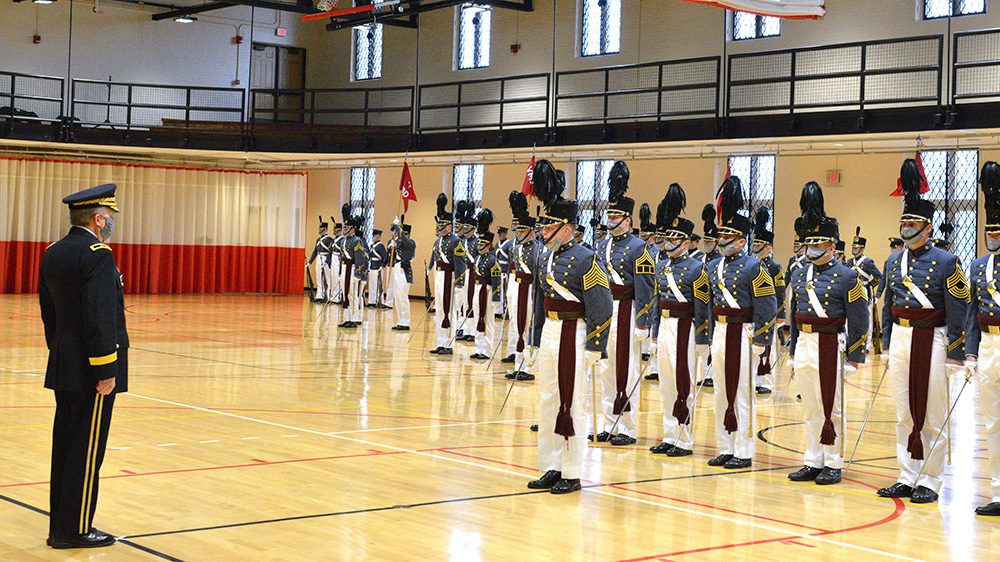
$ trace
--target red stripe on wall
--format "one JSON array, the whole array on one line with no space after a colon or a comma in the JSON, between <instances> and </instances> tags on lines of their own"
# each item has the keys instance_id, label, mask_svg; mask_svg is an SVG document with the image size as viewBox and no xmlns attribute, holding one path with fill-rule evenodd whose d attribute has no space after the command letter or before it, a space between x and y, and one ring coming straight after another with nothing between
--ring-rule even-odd
<instances>
[{"instance_id":1,"label":"red stripe on wall","mask_svg":"<svg viewBox=\"0 0 1000 562\"><path fill-rule=\"evenodd\" d=\"M304 254L301 248L132 244L112 244L115 259L122 274L126 293L168 294L173 293L247 293L302 294L304 278ZM0 241L0 293L30 293L38 291L38 271L42 256L49 243L40 242Z\"/></svg>"}]
</instances>

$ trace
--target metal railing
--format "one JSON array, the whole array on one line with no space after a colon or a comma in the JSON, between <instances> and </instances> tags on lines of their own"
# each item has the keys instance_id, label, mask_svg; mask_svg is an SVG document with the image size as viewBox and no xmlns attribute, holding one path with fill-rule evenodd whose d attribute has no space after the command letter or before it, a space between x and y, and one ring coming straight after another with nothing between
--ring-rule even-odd
<instances>
[{"instance_id":1,"label":"metal railing","mask_svg":"<svg viewBox=\"0 0 1000 562\"><path fill-rule=\"evenodd\" d=\"M406 127L408 131L413 128L414 87L317 89L253 89L251 96L251 120L257 123L299 123L308 125L314 130L326 126L383 127Z\"/></svg>"},{"instance_id":2,"label":"metal railing","mask_svg":"<svg viewBox=\"0 0 1000 562\"><path fill-rule=\"evenodd\" d=\"M0 129L6 137L12 137L20 124L61 124L64 99L63 95L65 80L60 77L26 74L11 72L0 72ZM55 129L57 136L59 129Z\"/></svg>"},{"instance_id":3,"label":"metal railing","mask_svg":"<svg viewBox=\"0 0 1000 562\"><path fill-rule=\"evenodd\" d=\"M910 106L928 102L940 104L942 100L943 35L935 35L763 52L729 56L726 115L795 113L803 111L865 109L873 105L888 106Z\"/></svg>"},{"instance_id":4,"label":"metal railing","mask_svg":"<svg viewBox=\"0 0 1000 562\"><path fill-rule=\"evenodd\" d=\"M556 126L570 124L601 123L621 121L661 120L687 118L714 118L719 116L719 91L721 58L717 56L574 71L557 72L556 79L554 122Z\"/></svg>"},{"instance_id":5,"label":"metal railing","mask_svg":"<svg viewBox=\"0 0 1000 562\"><path fill-rule=\"evenodd\" d=\"M1000 96L1000 29L955 33L953 40L953 64L951 76L951 98L953 104L997 100Z\"/></svg>"},{"instance_id":6,"label":"metal railing","mask_svg":"<svg viewBox=\"0 0 1000 562\"><path fill-rule=\"evenodd\" d=\"M548 126L550 74L529 74L509 77L422 85L419 90L417 132L459 132L473 130L502 130L514 128L543 127Z\"/></svg>"}]
</instances>

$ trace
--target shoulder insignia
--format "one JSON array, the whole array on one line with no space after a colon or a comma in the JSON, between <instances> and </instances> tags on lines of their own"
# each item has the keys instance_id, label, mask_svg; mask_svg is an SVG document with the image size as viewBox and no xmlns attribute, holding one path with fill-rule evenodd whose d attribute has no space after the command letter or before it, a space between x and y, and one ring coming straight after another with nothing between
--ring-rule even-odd
<instances>
[{"instance_id":1,"label":"shoulder insignia","mask_svg":"<svg viewBox=\"0 0 1000 562\"><path fill-rule=\"evenodd\" d=\"M771 296L776 295L773 280L763 265L761 265L759 273L752 283L753 292L753 296L758 298L761 297Z\"/></svg>"},{"instance_id":2,"label":"shoulder insignia","mask_svg":"<svg viewBox=\"0 0 1000 562\"><path fill-rule=\"evenodd\" d=\"M112 251L110 247L106 244L102 243L98 243L90 246L90 250L94 252L101 250L105 250Z\"/></svg>"},{"instance_id":3,"label":"shoulder insignia","mask_svg":"<svg viewBox=\"0 0 1000 562\"><path fill-rule=\"evenodd\" d=\"M856 282L855 286L848 291L847 299L849 303L853 303L860 299L866 299L867 296L863 285L859 277Z\"/></svg>"},{"instance_id":4,"label":"shoulder insignia","mask_svg":"<svg viewBox=\"0 0 1000 562\"><path fill-rule=\"evenodd\" d=\"M709 278L704 268L703 268L699 277L693 282L693 290L695 298L696 298L706 304L709 302Z\"/></svg>"},{"instance_id":5,"label":"shoulder insignia","mask_svg":"<svg viewBox=\"0 0 1000 562\"><path fill-rule=\"evenodd\" d=\"M454 256L463 257L467 256L463 243L459 242L456 246L454 250Z\"/></svg>"},{"instance_id":6,"label":"shoulder insignia","mask_svg":"<svg viewBox=\"0 0 1000 562\"><path fill-rule=\"evenodd\" d=\"M646 274L651 275L655 273L655 264L647 248L644 247L643 252L635 263L635 274L640 275Z\"/></svg>"},{"instance_id":7,"label":"shoulder insignia","mask_svg":"<svg viewBox=\"0 0 1000 562\"><path fill-rule=\"evenodd\" d=\"M775 287L783 287L786 285L785 278L785 272L779 269L777 275L774 276L774 283Z\"/></svg>"},{"instance_id":8,"label":"shoulder insignia","mask_svg":"<svg viewBox=\"0 0 1000 562\"><path fill-rule=\"evenodd\" d=\"M596 255L588 272L584 275L582 280L583 284L583 290L587 291L597 286L609 288L609 283L607 275L601 267L597 264Z\"/></svg>"},{"instance_id":9,"label":"shoulder insignia","mask_svg":"<svg viewBox=\"0 0 1000 562\"><path fill-rule=\"evenodd\" d=\"M970 291L964 271L956 261L956 268L954 273L946 280L946 286L949 292L955 299L970 302Z\"/></svg>"}]
</instances>

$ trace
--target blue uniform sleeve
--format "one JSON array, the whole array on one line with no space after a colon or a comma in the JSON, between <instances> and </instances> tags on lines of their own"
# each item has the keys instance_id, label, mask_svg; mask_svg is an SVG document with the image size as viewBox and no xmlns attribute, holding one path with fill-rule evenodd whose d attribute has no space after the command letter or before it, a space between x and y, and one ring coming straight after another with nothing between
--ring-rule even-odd
<instances>
[{"instance_id":1,"label":"blue uniform sleeve","mask_svg":"<svg viewBox=\"0 0 1000 562\"><path fill-rule=\"evenodd\" d=\"M595 255L587 272L583 276L582 283L587 335L585 345L586 350L601 352L602 356L606 356L613 308L613 300L609 285L607 273Z\"/></svg>"},{"instance_id":2,"label":"blue uniform sleeve","mask_svg":"<svg viewBox=\"0 0 1000 562\"><path fill-rule=\"evenodd\" d=\"M656 299L655 284L655 264L645 244L635 246L632 252L634 259L634 273L633 277L634 297L634 308L636 312L636 327L641 328L648 328L651 323L651 311Z\"/></svg>"},{"instance_id":3,"label":"blue uniform sleeve","mask_svg":"<svg viewBox=\"0 0 1000 562\"><path fill-rule=\"evenodd\" d=\"M967 310L965 322L965 333L966 337L965 346L965 356L978 356L981 337L981 333L978 320L979 303L978 286L974 286L970 288L970 303ZM974 272L973 280L978 284L981 280L976 277Z\"/></svg>"},{"instance_id":4,"label":"blue uniform sleeve","mask_svg":"<svg viewBox=\"0 0 1000 562\"><path fill-rule=\"evenodd\" d=\"M764 262L758 261L756 265L750 293L752 298L754 327L753 340L755 344L767 346L771 344L773 337L773 331L777 310L777 302L773 279L771 277Z\"/></svg>"},{"instance_id":5,"label":"blue uniform sleeve","mask_svg":"<svg viewBox=\"0 0 1000 562\"><path fill-rule=\"evenodd\" d=\"M786 282L785 275L779 263L775 260L770 260L770 273L774 282L777 304L776 318L784 320L786 317L785 305L786 289Z\"/></svg>"},{"instance_id":6,"label":"blue uniform sleeve","mask_svg":"<svg viewBox=\"0 0 1000 562\"><path fill-rule=\"evenodd\" d=\"M843 284L844 292L842 296L844 300L847 320L847 337L846 344L847 360L856 363L864 362L866 350L865 346L869 330L868 293L857 272L851 269Z\"/></svg>"},{"instance_id":7,"label":"blue uniform sleeve","mask_svg":"<svg viewBox=\"0 0 1000 562\"><path fill-rule=\"evenodd\" d=\"M703 264L698 267L700 272L694 283L694 311L695 343L698 345L706 345L710 343L710 338L709 327L711 323L711 293L709 285L709 280L706 268Z\"/></svg>"},{"instance_id":8,"label":"blue uniform sleeve","mask_svg":"<svg viewBox=\"0 0 1000 562\"><path fill-rule=\"evenodd\" d=\"M789 357L794 356L799 332L797 322L795 318L797 302L796 295L798 284L802 282L802 276L800 272L804 268L800 268L792 272L789 287L789 293L790 293L788 318L790 327L790 338L788 352Z\"/></svg>"},{"instance_id":9,"label":"blue uniform sleeve","mask_svg":"<svg viewBox=\"0 0 1000 562\"><path fill-rule=\"evenodd\" d=\"M873 260L869 258L864 261L860 268L873 278L868 285L873 287L877 286L881 286L883 277L881 272Z\"/></svg>"},{"instance_id":10,"label":"blue uniform sleeve","mask_svg":"<svg viewBox=\"0 0 1000 562\"><path fill-rule=\"evenodd\" d=\"M660 272L664 266L663 262L658 262L654 271L653 282L654 282L653 289L654 292L653 301L650 312L650 339L657 339L659 329L661 316L659 303L661 295Z\"/></svg>"},{"instance_id":11,"label":"blue uniform sleeve","mask_svg":"<svg viewBox=\"0 0 1000 562\"><path fill-rule=\"evenodd\" d=\"M968 307L970 300L970 288L964 271L958 263L958 258L952 255L944 269L945 281L945 292L944 296L948 337L947 355L949 359L960 360L965 360L965 329Z\"/></svg>"}]
</instances>

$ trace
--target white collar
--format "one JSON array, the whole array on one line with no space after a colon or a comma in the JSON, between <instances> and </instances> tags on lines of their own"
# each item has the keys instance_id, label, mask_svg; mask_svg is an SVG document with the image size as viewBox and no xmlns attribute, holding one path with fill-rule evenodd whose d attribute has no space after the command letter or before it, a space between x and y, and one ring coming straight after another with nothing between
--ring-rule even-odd
<instances>
[{"instance_id":1,"label":"white collar","mask_svg":"<svg viewBox=\"0 0 1000 562\"><path fill-rule=\"evenodd\" d=\"M100 241L100 239L93 231L88 228L81 226L77 225L73 225L72 228L78 228L83 230L95 238L99 241Z\"/></svg>"}]
</instances>

